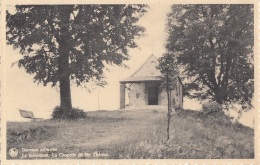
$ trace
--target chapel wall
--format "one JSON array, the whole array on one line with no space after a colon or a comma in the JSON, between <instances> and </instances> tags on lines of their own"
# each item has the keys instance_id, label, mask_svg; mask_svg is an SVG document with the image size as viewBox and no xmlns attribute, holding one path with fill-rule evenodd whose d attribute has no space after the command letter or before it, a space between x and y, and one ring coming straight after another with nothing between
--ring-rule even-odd
<instances>
[{"instance_id":1,"label":"chapel wall","mask_svg":"<svg viewBox=\"0 0 260 165\"><path fill-rule=\"evenodd\" d=\"M145 83L133 83L129 88L128 94L129 100L129 105L130 109L131 107L133 108L137 108L141 107L145 105L146 96L145 93L146 95L145 88Z\"/></svg>"}]
</instances>

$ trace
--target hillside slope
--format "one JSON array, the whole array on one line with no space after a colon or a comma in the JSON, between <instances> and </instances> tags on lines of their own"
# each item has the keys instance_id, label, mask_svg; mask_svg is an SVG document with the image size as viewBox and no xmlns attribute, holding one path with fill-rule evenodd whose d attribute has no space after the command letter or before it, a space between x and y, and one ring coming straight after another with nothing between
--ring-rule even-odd
<instances>
[{"instance_id":1,"label":"hillside slope","mask_svg":"<svg viewBox=\"0 0 260 165\"><path fill-rule=\"evenodd\" d=\"M210 117L203 117L200 112L190 111L182 111L174 115L171 122L170 140L166 142L166 112L142 110L140 111L121 111L102 111L88 112L88 119L75 122L59 122L48 120L40 122L29 122L25 123L17 122L7 122L7 152L11 148L18 148L18 157L12 158L7 153L7 158L12 159L32 159L41 157L40 153L47 153L47 159L66 158L74 159L81 158L101 158L126 159L130 158L134 159L147 158L162 159L160 158L175 159L186 159L234 158L249 159L254 158L254 130L250 128L237 124L232 124L224 115L220 121ZM26 149L36 149L39 151L31 151ZM22 154L27 155L27 157L22 157Z\"/></svg>"}]
</instances>

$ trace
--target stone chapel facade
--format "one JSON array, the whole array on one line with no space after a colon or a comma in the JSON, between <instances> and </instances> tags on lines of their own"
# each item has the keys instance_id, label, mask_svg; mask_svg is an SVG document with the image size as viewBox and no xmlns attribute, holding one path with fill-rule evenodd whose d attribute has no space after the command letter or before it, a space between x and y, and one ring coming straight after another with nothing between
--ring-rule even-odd
<instances>
[{"instance_id":1,"label":"stone chapel facade","mask_svg":"<svg viewBox=\"0 0 260 165\"><path fill-rule=\"evenodd\" d=\"M165 89L160 89L160 84L161 80L160 79L161 73L156 67L159 63L158 59L152 54L143 65L133 74L129 77L121 81L120 82L120 109L147 109L152 108L163 108L167 107L168 103L167 98L167 93ZM172 101L173 107L183 108L183 84L178 76L177 83L177 89L172 91ZM129 101L126 104L126 98Z\"/></svg>"}]
</instances>

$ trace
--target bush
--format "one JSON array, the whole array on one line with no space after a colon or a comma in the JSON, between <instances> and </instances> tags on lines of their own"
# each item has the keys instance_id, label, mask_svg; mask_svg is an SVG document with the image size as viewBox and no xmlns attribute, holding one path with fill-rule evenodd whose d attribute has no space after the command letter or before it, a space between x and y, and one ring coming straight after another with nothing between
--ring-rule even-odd
<instances>
[{"instance_id":1,"label":"bush","mask_svg":"<svg viewBox=\"0 0 260 165\"><path fill-rule=\"evenodd\" d=\"M222 112L222 108L221 105L214 101L215 102L212 102L204 103L202 106L203 113L207 115L214 114L221 112Z\"/></svg>"},{"instance_id":2,"label":"bush","mask_svg":"<svg viewBox=\"0 0 260 165\"><path fill-rule=\"evenodd\" d=\"M52 116L51 114L52 118L52 119L59 120L72 120L83 119L87 118L87 113L82 110L77 108L73 108L66 113L64 114L62 110L59 106L56 106L53 111Z\"/></svg>"}]
</instances>

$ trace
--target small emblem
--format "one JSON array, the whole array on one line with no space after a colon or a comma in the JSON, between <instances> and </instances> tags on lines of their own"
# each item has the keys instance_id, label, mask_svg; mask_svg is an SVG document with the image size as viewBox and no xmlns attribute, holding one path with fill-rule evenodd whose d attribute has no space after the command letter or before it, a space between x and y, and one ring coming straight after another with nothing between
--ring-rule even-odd
<instances>
[{"instance_id":1,"label":"small emblem","mask_svg":"<svg viewBox=\"0 0 260 165\"><path fill-rule=\"evenodd\" d=\"M18 150L15 148L11 148L9 151L9 155L12 157L17 157L18 153Z\"/></svg>"}]
</instances>

